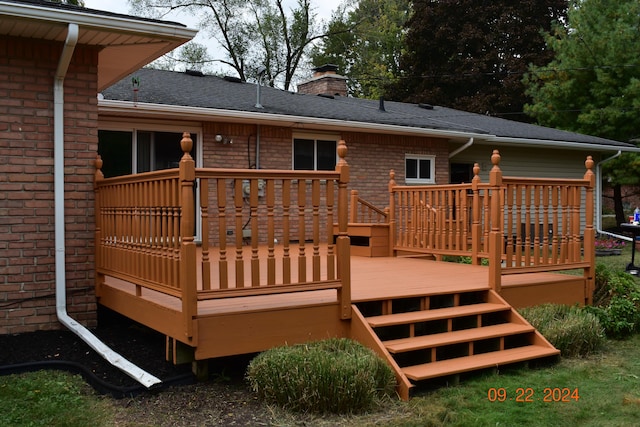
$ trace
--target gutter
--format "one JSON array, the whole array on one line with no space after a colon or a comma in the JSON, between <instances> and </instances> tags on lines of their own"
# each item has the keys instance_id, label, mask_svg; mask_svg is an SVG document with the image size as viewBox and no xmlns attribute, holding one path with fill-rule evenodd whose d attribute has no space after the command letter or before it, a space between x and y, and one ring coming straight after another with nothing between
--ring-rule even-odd
<instances>
[{"instance_id":1,"label":"gutter","mask_svg":"<svg viewBox=\"0 0 640 427\"><path fill-rule=\"evenodd\" d=\"M596 166L596 200L598 200L598 203L596 203L596 233L602 234L626 241L633 242L633 238L626 236L613 233L602 230L602 218L601 220L602 210L601 206L602 200L602 180L601 178L602 174L601 170L603 164L612 160L620 156L622 151L618 151L616 154L599 162Z\"/></svg>"},{"instance_id":2,"label":"gutter","mask_svg":"<svg viewBox=\"0 0 640 427\"><path fill-rule=\"evenodd\" d=\"M64 80L78 40L79 30L78 24L69 23L66 40L59 61L54 80L54 199L55 221L55 278L56 300L56 312L59 322L77 335L104 358L112 364L143 385L148 388L161 382L161 380L134 365L119 354L113 351L82 325L68 315L66 306L65 237L65 216L64 203L65 199L64 186Z\"/></svg>"}]
</instances>

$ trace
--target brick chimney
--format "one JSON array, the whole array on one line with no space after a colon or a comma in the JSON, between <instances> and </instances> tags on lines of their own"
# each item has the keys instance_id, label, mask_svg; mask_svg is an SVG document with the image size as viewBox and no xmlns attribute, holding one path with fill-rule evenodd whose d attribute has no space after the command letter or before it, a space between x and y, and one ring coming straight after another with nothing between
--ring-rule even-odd
<instances>
[{"instance_id":1,"label":"brick chimney","mask_svg":"<svg viewBox=\"0 0 640 427\"><path fill-rule=\"evenodd\" d=\"M324 65L313 69L314 73L313 77L308 81L298 84L297 88L299 93L317 95L347 96L347 77L342 76L337 74L338 66L331 64L326 64Z\"/></svg>"}]
</instances>

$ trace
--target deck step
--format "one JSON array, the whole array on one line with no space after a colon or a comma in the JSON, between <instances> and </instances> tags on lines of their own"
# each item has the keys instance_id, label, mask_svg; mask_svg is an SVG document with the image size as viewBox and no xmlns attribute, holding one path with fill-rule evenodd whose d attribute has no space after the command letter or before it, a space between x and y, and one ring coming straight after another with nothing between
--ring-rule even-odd
<instances>
[{"instance_id":1,"label":"deck step","mask_svg":"<svg viewBox=\"0 0 640 427\"><path fill-rule=\"evenodd\" d=\"M502 337L512 335L534 332L535 330L531 325L510 323L506 323L496 325L460 330L456 331L391 340L382 342L390 353L399 353L467 342L471 342L486 339Z\"/></svg>"},{"instance_id":2,"label":"deck step","mask_svg":"<svg viewBox=\"0 0 640 427\"><path fill-rule=\"evenodd\" d=\"M402 370L406 377L413 381L417 381L482 369L540 358L559 355L560 351L549 347L534 345L522 347L445 360L405 367Z\"/></svg>"},{"instance_id":3,"label":"deck step","mask_svg":"<svg viewBox=\"0 0 640 427\"><path fill-rule=\"evenodd\" d=\"M503 304L489 303L474 304L436 309L398 313L386 315L367 317L367 321L372 328L430 321L481 314L503 311L510 311L510 307Z\"/></svg>"}]
</instances>

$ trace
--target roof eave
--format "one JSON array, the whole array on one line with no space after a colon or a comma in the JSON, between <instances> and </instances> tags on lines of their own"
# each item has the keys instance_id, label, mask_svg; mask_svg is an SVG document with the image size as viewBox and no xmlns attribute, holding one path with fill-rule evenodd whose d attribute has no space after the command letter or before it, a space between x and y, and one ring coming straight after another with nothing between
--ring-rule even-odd
<instances>
[{"instance_id":1,"label":"roof eave","mask_svg":"<svg viewBox=\"0 0 640 427\"><path fill-rule=\"evenodd\" d=\"M21 27L17 34L12 33L11 25L19 22L45 26L48 30L43 40L63 42L66 35L66 28L69 23L76 23L80 28L80 38L78 44L100 46L98 65L98 91L103 90L143 66L192 39L197 34L197 30L187 28L181 24L163 21L153 21L138 19L124 15L102 15L86 10L56 9L35 4L6 2L0 0L0 25L3 19L7 19L6 31L0 34L9 36L28 37L23 31L32 31L38 27ZM127 37L110 37L109 42L103 37L96 37L100 35L118 35Z\"/></svg>"},{"instance_id":2,"label":"roof eave","mask_svg":"<svg viewBox=\"0 0 640 427\"><path fill-rule=\"evenodd\" d=\"M298 130L313 129L313 130L328 129L336 131L374 131L379 133L442 138L460 140L466 140L471 137L480 138L485 138L490 135L458 131L411 127L396 125L361 122L323 118L245 111L169 105L148 103L138 103L134 107L132 102L100 99L98 103L98 114L108 113L121 115L153 118L180 117L189 120L202 120L223 119L233 122L249 122L291 127Z\"/></svg>"}]
</instances>

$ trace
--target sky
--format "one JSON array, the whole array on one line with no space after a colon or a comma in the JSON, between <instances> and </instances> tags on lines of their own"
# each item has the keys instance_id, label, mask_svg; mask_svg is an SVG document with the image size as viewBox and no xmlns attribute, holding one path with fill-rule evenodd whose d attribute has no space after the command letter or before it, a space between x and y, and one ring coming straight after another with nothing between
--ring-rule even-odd
<instances>
[{"instance_id":1,"label":"sky","mask_svg":"<svg viewBox=\"0 0 640 427\"><path fill-rule=\"evenodd\" d=\"M129 14L129 5L127 0L85 0L85 6L88 8L113 12L116 13ZM312 0L311 3L314 10L317 14L318 19L326 21L330 19L332 11L338 7L342 0ZM207 46L209 56L215 58L219 58L223 55L214 41L209 40L205 32L200 32L194 39L194 41ZM197 24L198 20L191 16L184 13L166 15L163 19L183 24L190 28L197 28ZM290 8L297 3L295 0L284 0L285 7Z\"/></svg>"}]
</instances>

